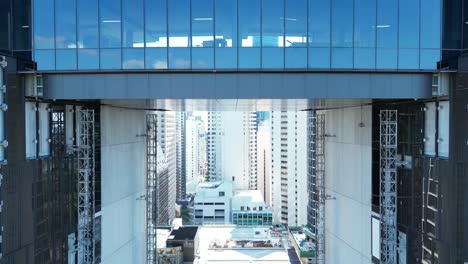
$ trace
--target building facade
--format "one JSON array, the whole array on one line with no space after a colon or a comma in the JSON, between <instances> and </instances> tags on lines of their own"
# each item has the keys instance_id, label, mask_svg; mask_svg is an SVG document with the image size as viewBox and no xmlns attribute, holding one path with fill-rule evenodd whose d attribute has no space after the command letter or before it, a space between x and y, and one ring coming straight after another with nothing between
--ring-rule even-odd
<instances>
[{"instance_id":1,"label":"building facade","mask_svg":"<svg viewBox=\"0 0 468 264\"><path fill-rule=\"evenodd\" d=\"M194 223L199 225L212 224L227 224L231 223L230 213L231 209L231 199L233 195L232 182L225 181L223 182L203 182L198 184L194 200Z\"/></svg>"},{"instance_id":2,"label":"building facade","mask_svg":"<svg viewBox=\"0 0 468 264\"><path fill-rule=\"evenodd\" d=\"M200 180L204 180L205 165L206 161L206 145L207 143L205 139L205 129L203 121L199 116L189 116L186 121L187 135L186 155L187 159L186 163L187 165L187 181Z\"/></svg>"},{"instance_id":3,"label":"building facade","mask_svg":"<svg viewBox=\"0 0 468 264\"><path fill-rule=\"evenodd\" d=\"M175 130L176 136L176 193L176 200L181 200L185 199L186 193L187 172L186 155L187 136L186 133L186 112L176 112L176 126Z\"/></svg>"},{"instance_id":4,"label":"building facade","mask_svg":"<svg viewBox=\"0 0 468 264\"><path fill-rule=\"evenodd\" d=\"M265 204L263 194L258 190L250 190L246 191L237 191L232 198L232 202L231 213L232 224L244 226L272 225L273 221L273 212L271 208Z\"/></svg>"},{"instance_id":5,"label":"building facade","mask_svg":"<svg viewBox=\"0 0 468 264\"><path fill-rule=\"evenodd\" d=\"M307 161L306 144L307 140L306 135L306 112L288 112L273 111L271 115L271 157L272 205L274 213L274 222L294 226L303 225L307 223L307 201L301 197L307 196Z\"/></svg>"},{"instance_id":6,"label":"building facade","mask_svg":"<svg viewBox=\"0 0 468 264\"><path fill-rule=\"evenodd\" d=\"M178 132L176 130L176 112L156 112L157 118L157 141L167 162L167 177L165 177L164 181L167 180L167 195L168 217L168 222L166 223L171 223L175 216L175 207L177 195L177 182L178 174L177 147L176 141Z\"/></svg>"}]
</instances>

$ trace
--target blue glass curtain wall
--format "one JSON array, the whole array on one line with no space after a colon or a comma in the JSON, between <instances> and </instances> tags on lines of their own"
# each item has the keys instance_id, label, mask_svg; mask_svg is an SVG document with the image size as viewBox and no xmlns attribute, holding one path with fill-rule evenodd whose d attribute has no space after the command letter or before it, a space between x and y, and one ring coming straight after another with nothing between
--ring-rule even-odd
<instances>
[{"instance_id":1,"label":"blue glass curtain wall","mask_svg":"<svg viewBox=\"0 0 468 264\"><path fill-rule=\"evenodd\" d=\"M40 70L174 70L319 70L435 70L441 54L441 0L217 0L35 0L33 7L34 36L33 40L34 54Z\"/></svg>"}]
</instances>

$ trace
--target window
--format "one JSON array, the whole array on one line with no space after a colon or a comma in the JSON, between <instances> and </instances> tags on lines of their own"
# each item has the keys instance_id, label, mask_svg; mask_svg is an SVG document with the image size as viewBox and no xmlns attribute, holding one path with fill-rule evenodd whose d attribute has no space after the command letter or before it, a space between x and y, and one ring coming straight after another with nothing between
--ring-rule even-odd
<instances>
[{"instance_id":1,"label":"window","mask_svg":"<svg viewBox=\"0 0 468 264\"><path fill-rule=\"evenodd\" d=\"M242 211L244 211L244 206L241 206L240 209Z\"/></svg>"},{"instance_id":2,"label":"window","mask_svg":"<svg viewBox=\"0 0 468 264\"><path fill-rule=\"evenodd\" d=\"M223 191L219 192L219 196L222 197L226 196L225 195L225 193L226 192Z\"/></svg>"}]
</instances>

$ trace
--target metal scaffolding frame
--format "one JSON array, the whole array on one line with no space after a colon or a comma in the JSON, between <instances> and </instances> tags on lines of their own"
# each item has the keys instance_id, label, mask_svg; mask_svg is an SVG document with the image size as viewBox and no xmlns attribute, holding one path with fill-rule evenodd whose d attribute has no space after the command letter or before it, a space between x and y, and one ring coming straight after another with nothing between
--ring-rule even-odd
<instances>
[{"instance_id":1,"label":"metal scaffolding frame","mask_svg":"<svg viewBox=\"0 0 468 264\"><path fill-rule=\"evenodd\" d=\"M95 211L94 198L94 170L95 166L94 151L94 110L86 109L79 110L78 163L78 245L77 249L78 253L78 263L83 264L90 264L94 263L94 215Z\"/></svg>"},{"instance_id":2,"label":"metal scaffolding frame","mask_svg":"<svg viewBox=\"0 0 468 264\"><path fill-rule=\"evenodd\" d=\"M314 196L317 199L316 204L316 264L325 264L325 202L326 198L325 191L325 114L316 114L315 127L315 174L315 192Z\"/></svg>"},{"instance_id":3,"label":"metal scaffolding frame","mask_svg":"<svg viewBox=\"0 0 468 264\"><path fill-rule=\"evenodd\" d=\"M153 264L157 263L157 195L158 197L157 170L158 163L157 156L157 114L147 114L146 119L147 133L146 137L147 139L146 144L147 148L146 157L147 166L146 181L146 212L147 252L146 256L147 260L147 264Z\"/></svg>"},{"instance_id":4,"label":"metal scaffolding frame","mask_svg":"<svg viewBox=\"0 0 468 264\"><path fill-rule=\"evenodd\" d=\"M380 217L380 232L381 264L397 264L397 163L397 144L398 114L397 110L381 110L380 113Z\"/></svg>"}]
</instances>

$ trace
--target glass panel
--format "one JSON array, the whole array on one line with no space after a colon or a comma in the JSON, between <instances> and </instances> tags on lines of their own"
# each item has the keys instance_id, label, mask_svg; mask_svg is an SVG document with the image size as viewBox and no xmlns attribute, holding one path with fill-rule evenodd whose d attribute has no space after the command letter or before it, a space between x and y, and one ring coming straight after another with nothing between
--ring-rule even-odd
<instances>
[{"instance_id":1,"label":"glass panel","mask_svg":"<svg viewBox=\"0 0 468 264\"><path fill-rule=\"evenodd\" d=\"M76 49L67 49L65 50L56 50L56 69L59 70L73 70L77 68Z\"/></svg>"},{"instance_id":2,"label":"glass panel","mask_svg":"<svg viewBox=\"0 0 468 264\"><path fill-rule=\"evenodd\" d=\"M196 4L192 5L192 47L214 47L213 24L213 0L197 0Z\"/></svg>"},{"instance_id":3,"label":"glass panel","mask_svg":"<svg viewBox=\"0 0 468 264\"><path fill-rule=\"evenodd\" d=\"M238 0L239 24L239 37L241 47L259 47L261 43L260 40L260 26L261 24L260 19L261 15L260 14L261 10L260 5L260 0Z\"/></svg>"},{"instance_id":4,"label":"glass panel","mask_svg":"<svg viewBox=\"0 0 468 264\"><path fill-rule=\"evenodd\" d=\"M119 49L101 49L100 52L100 57L101 69L121 69L121 50Z\"/></svg>"},{"instance_id":5,"label":"glass panel","mask_svg":"<svg viewBox=\"0 0 468 264\"><path fill-rule=\"evenodd\" d=\"M377 27L376 25L377 33L377 47L393 48L397 48L398 14L398 2L394 0L378 0L377 7L378 7L377 14Z\"/></svg>"},{"instance_id":6,"label":"glass panel","mask_svg":"<svg viewBox=\"0 0 468 264\"><path fill-rule=\"evenodd\" d=\"M400 0L399 9L399 48L419 48L419 31L420 27L419 4L420 0Z\"/></svg>"},{"instance_id":7,"label":"glass panel","mask_svg":"<svg viewBox=\"0 0 468 264\"><path fill-rule=\"evenodd\" d=\"M287 48L285 51L285 68L298 69L307 69L307 48Z\"/></svg>"},{"instance_id":8,"label":"glass panel","mask_svg":"<svg viewBox=\"0 0 468 264\"><path fill-rule=\"evenodd\" d=\"M377 51L377 66L376 64L377 69L396 69L397 67L397 50L395 49L390 49L378 48Z\"/></svg>"},{"instance_id":9,"label":"glass panel","mask_svg":"<svg viewBox=\"0 0 468 264\"><path fill-rule=\"evenodd\" d=\"M360 0L355 2L355 11L354 40L354 47L375 47L376 11L376 0Z\"/></svg>"},{"instance_id":10,"label":"glass panel","mask_svg":"<svg viewBox=\"0 0 468 264\"><path fill-rule=\"evenodd\" d=\"M353 68L353 49L351 48L333 48L332 51L332 62L331 66L332 68L345 69L349 69Z\"/></svg>"},{"instance_id":11,"label":"glass panel","mask_svg":"<svg viewBox=\"0 0 468 264\"><path fill-rule=\"evenodd\" d=\"M35 53L34 59L37 63L37 66L38 70L55 70L55 51L53 50L36 50Z\"/></svg>"},{"instance_id":12,"label":"glass panel","mask_svg":"<svg viewBox=\"0 0 468 264\"><path fill-rule=\"evenodd\" d=\"M440 50L436 49L421 49L420 52L420 69L429 70L437 69L437 62L440 61Z\"/></svg>"},{"instance_id":13,"label":"glass panel","mask_svg":"<svg viewBox=\"0 0 468 264\"><path fill-rule=\"evenodd\" d=\"M167 69L167 49L165 48L147 48L146 51L146 69Z\"/></svg>"},{"instance_id":14,"label":"glass panel","mask_svg":"<svg viewBox=\"0 0 468 264\"><path fill-rule=\"evenodd\" d=\"M34 14L35 12L34 21L34 49L54 49L54 16L50 14L54 9L54 0L33 0L34 6ZM41 56L47 52L42 52L40 56ZM46 64L43 66L51 66L50 64ZM48 14L50 15L39 15L41 14Z\"/></svg>"},{"instance_id":15,"label":"glass panel","mask_svg":"<svg viewBox=\"0 0 468 264\"><path fill-rule=\"evenodd\" d=\"M237 47L238 43L237 42L237 2L229 0L215 0L215 25L216 47Z\"/></svg>"},{"instance_id":16,"label":"glass panel","mask_svg":"<svg viewBox=\"0 0 468 264\"><path fill-rule=\"evenodd\" d=\"M270 0L268 1L263 1L262 12L262 46L267 47L284 47L284 27L285 23L284 12L284 0Z\"/></svg>"},{"instance_id":17,"label":"glass panel","mask_svg":"<svg viewBox=\"0 0 468 264\"><path fill-rule=\"evenodd\" d=\"M121 47L121 12L120 1L110 0L100 0L100 40L101 48L106 48Z\"/></svg>"},{"instance_id":18,"label":"glass panel","mask_svg":"<svg viewBox=\"0 0 468 264\"><path fill-rule=\"evenodd\" d=\"M190 14L190 0L168 0L168 18L169 40L169 47L189 47L190 43Z\"/></svg>"},{"instance_id":19,"label":"glass panel","mask_svg":"<svg viewBox=\"0 0 468 264\"><path fill-rule=\"evenodd\" d=\"M136 49L123 49L123 58L122 63L123 69L144 69L144 49L134 48Z\"/></svg>"},{"instance_id":20,"label":"glass panel","mask_svg":"<svg viewBox=\"0 0 468 264\"><path fill-rule=\"evenodd\" d=\"M169 48L169 68L172 69L190 69L191 65L190 58L190 49L188 48Z\"/></svg>"},{"instance_id":21,"label":"glass panel","mask_svg":"<svg viewBox=\"0 0 468 264\"><path fill-rule=\"evenodd\" d=\"M284 67L284 49L282 48L262 48L262 68L265 69L283 69Z\"/></svg>"},{"instance_id":22,"label":"glass panel","mask_svg":"<svg viewBox=\"0 0 468 264\"><path fill-rule=\"evenodd\" d=\"M212 48L194 48L196 49L192 49L192 68L195 69L213 69L214 67L214 49Z\"/></svg>"},{"instance_id":23,"label":"glass panel","mask_svg":"<svg viewBox=\"0 0 468 264\"><path fill-rule=\"evenodd\" d=\"M239 48L239 60L238 65L239 63L239 69L259 69L260 67L260 49L258 48Z\"/></svg>"},{"instance_id":24,"label":"glass panel","mask_svg":"<svg viewBox=\"0 0 468 264\"><path fill-rule=\"evenodd\" d=\"M286 0L286 4L285 11L286 14L285 19L285 47L307 47L307 22L308 24L307 15L307 0Z\"/></svg>"},{"instance_id":25,"label":"glass panel","mask_svg":"<svg viewBox=\"0 0 468 264\"><path fill-rule=\"evenodd\" d=\"M144 25L143 26L144 21L143 0L122 0L122 35L123 39L122 46L125 47L144 47L144 35L143 31Z\"/></svg>"},{"instance_id":26,"label":"glass panel","mask_svg":"<svg viewBox=\"0 0 468 264\"><path fill-rule=\"evenodd\" d=\"M145 5L145 14L146 46L149 47L167 47L167 10L166 0L146 0Z\"/></svg>"},{"instance_id":27,"label":"glass panel","mask_svg":"<svg viewBox=\"0 0 468 264\"><path fill-rule=\"evenodd\" d=\"M98 50L96 49L79 49L78 52L78 69L99 69L99 59Z\"/></svg>"},{"instance_id":28,"label":"glass panel","mask_svg":"<svg viewBox=\"0 0 468 264\"><path fill-rule=\"evenodd\" d=\"M227 48L217 48L216 51L216 62L215 67L218 69L236 69L237 67L237 49Z\"/></svg>"},{"instance_id":29,"label":"glass panel","mask_svg":"<svg viewBox=\"0 0 468 264\"><path fill-rule=\"evenodd\" d=\"M98 34L98 2L94 0L77 0L78 30L78 48L98 48L98 43L99 39Z\"/></svg>"},{"instance_id":30,"label":"glass panel","mask_svg":"<svg viewBox=\"0 0 468 264\"><path fill-rule=\"evenodd\" d=\"M440 48L441 36L440 38L441 16L441 0L425 0L421 2L421 48Z\"/></svg>"},{"instance_id":31,"label":"glass panel","mask_svg":"<svg viewBox=\"0 0 468 264\"><path fill-rule=\"evenodd\" d=\"M55 35L56 44L56 48L76 48L76 25L75 0L62 0L58 1L55 1L55 27L56 31ZM75 62L76 60L76 52L75 54ZM57 60L57 62L57 68L59 65Z\"/></svg>"},{"instance_id":32,"label":"glass panel","mask_svg":"<svg viewBox=\"0 0 468 264\"><path fill-rule=\"evenodd\" d=\"M309 68L330 68L330 49L328 48L309 48Z\"/></svg>"},{"instance_id":33,"label":"glass panel","mask_svg":"<svg viewBox=\"0 0 468 264\"><path fill-rule=\"evenodd\" d=\"M419 69L419 49L401 49L399 50L398 59L398 68L401 69Z\"/></svg>"},{"instance_id":34,"label":"glass panel","mask_svg":"<svg viewBox=\"0 0 468 264\"><path fill-rule=\"evenodd\" d=\"M353 0L334 0L332 10L332 46L337 47L352 47L353 43Z\"/></svg>"},{"instance_id":35,"label":"glass panel","mask_svg":"<svg viewBox=\"0 0 468 264\"><path fill-rule=\"evenodd\" d=\"M357 69L375 69L375 48L355 48L354 51L354 68Z\"/></svg>"},{"instance_id":36,"label":"glass panel","mask_svg":"<svg viewBox=\"0 0 468 264\"><path fill-rule=\"evenodd\" d=\"M324 46L328 47L330 44L330 36L331 28L330 24L331 20L330 15L331 9L330 0L309 0L309 39L310 45L315 47L320 46Z\"/></svg>"}]
</instances>

